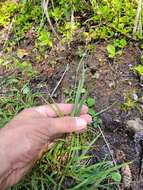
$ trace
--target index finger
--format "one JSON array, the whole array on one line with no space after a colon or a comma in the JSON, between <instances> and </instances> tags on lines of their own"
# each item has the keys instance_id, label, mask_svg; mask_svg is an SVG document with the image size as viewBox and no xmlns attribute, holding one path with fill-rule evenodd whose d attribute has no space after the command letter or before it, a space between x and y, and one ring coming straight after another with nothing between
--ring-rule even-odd
<instances>
[{"instance_id":1,"label":"index finger","mask_svg":"<svg viewBox=\"0 0 143 190\"><path fill-rule=\"evenodd\" d=\"M72 111L73 107L73 104L64 104L60 103L62 104L56 104L56 107L55 105L54 107L55 104L47 105L39 106L34 108L35 110L36 111L42 115L45 116L53 117L57 117L59 116L58 114L58 110L60 110L61 114L62 112L64 116L66 115L70 115ZM88 107L84 105L83 105L81 110L81 114L86 114L88 111ZM58 108L58 109L56 112L55 110L57 106Z\"/></svg>"}]
</instances>

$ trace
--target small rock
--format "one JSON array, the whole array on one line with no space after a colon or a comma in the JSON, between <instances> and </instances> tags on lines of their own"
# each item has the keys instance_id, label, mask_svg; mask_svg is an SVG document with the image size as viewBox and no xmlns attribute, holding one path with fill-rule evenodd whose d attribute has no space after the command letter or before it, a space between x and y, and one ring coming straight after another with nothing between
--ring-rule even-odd
<instances>
[{"instance_id":1,"label":"small rock","mask_svg":"<svg viewBox=\"0 0 143 190\"><path fill-rule=\"evenodd\" d=\"M130 80L128 83L131 87L132 83Z\"/></svg>"},{"instance_id":2,"label":"small rock","mask_svg":"<svg viewBox=\"0 0 143 190\"><path fill-rule=\"evenodd\" d=\"M100 75L99 73L96 73L96 79L99 79Z\"/></svg>"},{"instance_id":3,"label":"small rock","mask_svg":"<svg viewBox=\"0 0 143 190\"><path fill-rule=\"evenodd\" d=\"M115 82L112 82L108 84L110 88L115 88Z\"/></svg>"},{"instance_id":4,"label":"small rock","mask_svg":"<svg viewBox=\"0 0 143 190\"><path fill-rule=\"evenodd\" d=\"M127 123L127 129L129 129L129 130L134 132L134 136L135 150L137 155L139 156L141 151L142 151L142 147L143 148L140 142L142 142L143 140L143 121L138 118L134 119L136 120L129 120Z\"/></svg>"},{"instance_id":5,"label":"small rock","mask_svg":"<svg viewBox=\"0 0 143 190\"><path fill-rule=\"evenodd\" d=\"M133 65L131 64L128 65L131 69Z\"/></svg>"},{"instance_id":6,"label":"small rock","mask_svg":"<svg viewBox=\"0 0 143 190\"><path fill-rule=\"evenodd\" d=\"M138 96L135 92L133 95L132 93L132 97L134 101L137 101L138 100Z\"/></svg>"},{"instance_id":7,"label":"small rock","mask_svg":"<svg viewBox=\"0 0 143 190\"><path fill-rule=\"evenodd\" d=\"M129 130L134 132L135 133L142 131L143 131L143 121L138 118L134 119L136 120L131 120L127 121L127 125L126 126L128 130L129 128Z\"/></svg>"}]
</instances>

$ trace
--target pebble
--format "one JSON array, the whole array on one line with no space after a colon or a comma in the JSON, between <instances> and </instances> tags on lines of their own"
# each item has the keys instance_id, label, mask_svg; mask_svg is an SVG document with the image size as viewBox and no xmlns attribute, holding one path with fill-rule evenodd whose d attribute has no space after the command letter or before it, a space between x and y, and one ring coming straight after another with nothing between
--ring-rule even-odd
<instances>
[{"instance_id":1,"label":"pebble","mask_svg":"<svg viewBox=\"0 0 143 190\"><path fill-rule=\"evenodd\" d=\"M138 132L143 131L143 121L141 120L139 119L141 118L137 118L134 120L129 120L127 121L127 125L126 126L128 130L129 128L129 130L134 132L136 134Z\"/></svg>"},{"instance_id":2,"label":"pebble","mask_svg":"<svg viewBox=\"0 0 143 190\"><path fill-rule=\"evenodd\" d=\"M135 120L131 120L127 121L127 125L126 126L128 130L129 128L129 130L134 132L134 136L135 150L137 155L139 156L142 149L143 148L141 144L140 143L142 140L143 142L143 121L141 120L139 119L141 118L136 118Z\"/></svg>"},{"instance_id":3,"label":"pebble","mask_svg":"<svg viewBox=\"0 0 143 190\"><path fill-rule=\"evenodd\" d=\"M133 95L132 93L132 97L134 101L137 101L138 100L138 96L135 92Z\"/></svg>"}]
</instances>

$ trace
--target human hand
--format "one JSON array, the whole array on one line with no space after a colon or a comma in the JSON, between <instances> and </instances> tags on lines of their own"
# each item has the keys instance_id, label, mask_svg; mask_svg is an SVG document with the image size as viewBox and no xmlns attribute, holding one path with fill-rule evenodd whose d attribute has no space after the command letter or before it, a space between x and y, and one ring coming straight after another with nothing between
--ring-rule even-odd
<instances>
[{"instance_id":1,"label":"human hand","mask_svg":"<svg viewBox=\"0 0 143 190\"><path fill-rule=\"evenodd\" d=\"M35 107L23 110L22 112L12 119L10 123L8 123L5 127L0 130L0 161L1 165L0 172L0 190L2 190L15 184L20 180L23 175L25 175L38 159L40 155L44 152L48 150L53 142L54 144L55 139L61 136L66 133L77 132L81 132L85 130L87 126L91 121L91 117L87 114L88 108L84 105L82 108L80 117L73 117L69 116L72 110L73 104L58 104L59 109L64 113L64 117L58 117L51 107L46 105L44 106Z\"/></svg>"}]
</instances>

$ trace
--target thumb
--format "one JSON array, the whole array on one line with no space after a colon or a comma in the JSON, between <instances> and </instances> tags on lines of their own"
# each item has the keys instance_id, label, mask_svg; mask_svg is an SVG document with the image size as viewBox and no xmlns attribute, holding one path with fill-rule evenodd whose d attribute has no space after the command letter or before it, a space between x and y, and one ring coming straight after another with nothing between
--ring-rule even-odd
<instances>
[{"instance_id":1,"label":"thumb","mask_svg":"<svg viewBox=\"0 0 143 190\"><path fill-rule=\"evenodd\" d=\"M50 125L47 125L47 130L49 134L48 135L52 137L58 136L64 134L64 133L68 133L82 131L87 128L87 122L84 118L76 117L62 117L60 118L50 118Z\"/></svg>"}]
</instances>

